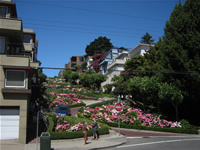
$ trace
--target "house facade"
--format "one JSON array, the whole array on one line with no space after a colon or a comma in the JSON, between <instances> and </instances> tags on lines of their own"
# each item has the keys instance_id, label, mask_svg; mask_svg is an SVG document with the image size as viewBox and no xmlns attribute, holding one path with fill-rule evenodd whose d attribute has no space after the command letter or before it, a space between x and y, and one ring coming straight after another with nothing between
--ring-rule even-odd
<instances>
[{"instance_id":1,"label":"house facade","mask_svg":"<svg viewBox=\"0 0 200 150\"><path fill-rule=\"evenodd\" d=\"M84 63L85 61L85 60L84 56L76 55L78 56L73 56L70 58L70 62L67 64L65 64L65 69L75 69L75 65Z\"/></svg>"},{"instance_id":2,"label":"house facade","mask_svg":"<svg viewBox=\"0 0 200 150\"><path fill-rule=\"evenodd\" d=\"M112 79L116 74L116 76L120 75L120 72L124 71L124 65L127 60L135 56L140 55L144 56L144 54L151 48L149 47L154 45L145 44L141 43L139 44L128 52L126 51L123 52L113 60L107 68L107 72L106 77L107 75L107 80L101 84L103 91L104 93L105 91L105 86L108 84L114 83L112 81Z\"/></svg>"},{"instance_id":3,"label":"house facade","mask_svg":"<svg viewBox=\"0 0 200 150\"><path fill-rule=\"evenodd\" d=\"M106 75L108 72L107 67L108 69L108 67L118 55L119 56L122 52L127 51L129 50L122 48L112 48L107 52L106 53L104 58L101 62L100 65L100 69L102 73L102 74Z\"/></svg>"},{"instance_id":4,"label":"house facade","mask_svg":"<svg viewBox=\"0 0 200 150\"><path fill-rule=\"evenodd\" d=\"M35 38L35 33L30 29L23 29L22 20L17 17L16 4L10 0L4 0L0 2L0 122L1 120L0 129L0 140L9 139L17 139L21 143L26 143L27 135L27 125L29 105L31 97L32 92L32 88L31 84L33 79L37 76L37 73L39 65L39 61L37 61L37 56L38 42Z\"/></svg>"}]
</instances>

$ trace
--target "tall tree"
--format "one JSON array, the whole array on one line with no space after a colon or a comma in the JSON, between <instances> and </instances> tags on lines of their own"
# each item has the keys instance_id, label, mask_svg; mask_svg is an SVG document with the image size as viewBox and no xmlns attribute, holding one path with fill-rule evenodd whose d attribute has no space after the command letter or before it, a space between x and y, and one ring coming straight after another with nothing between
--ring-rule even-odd
<instances>
[{"instance_id":1,"label":"tall tree","mask_svg":"<svg viewBox=\"0 0 200 150\"><path fill-rule=\"evenodd\" d=\"M147 32L146 33L142 38L140 42L146 44L153 44L154 40L153 38L152 40L152 36Z\"/></svg>"},{"instance_id":2,"label":"tall tree","mask_svg":"<svg viewBox=\"0 0 200 150\"><path fill-rule=\"evenodd\" d=\"M162 48L161 53L161 64L164 69L170 73L168 74L164 74L164 80L169 83L173 82L175 86L179 89L183 91L187 91L187 95L183 96L185 97L183 104L186 105L182 108L187 108L188 119L192 119L193 120L200 117L198 110L200 103L199 99L200 95L200 87L199 89L200 81L200 23L200 0L186 0L183 6L180 2L175 7L171 14L169 21L166 22L165 33L163 40ZM184 111L181 112L184 113Z\"/></svg>"},{"instance_id":3,"label":"tall tree","mask_svg":"<svg viewBox=\"0 0 200 150\"><path fill-rule=\"evenodd\" d=\"M92 55L97 54L108 51L109 49L113 47L112 43L109 41L111 40L106 37L104 37L100 36L100 37L97 38L99 39L96 39L88 45L87 46L85 50L86 54L89 56L94 56Z\"/></svg>"}]
</instances>

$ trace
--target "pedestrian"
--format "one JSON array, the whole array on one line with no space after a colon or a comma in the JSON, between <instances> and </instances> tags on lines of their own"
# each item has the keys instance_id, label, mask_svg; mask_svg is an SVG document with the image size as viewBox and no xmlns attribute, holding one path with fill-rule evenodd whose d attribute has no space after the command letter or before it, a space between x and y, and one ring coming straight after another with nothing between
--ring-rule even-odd
<instances>
[{"instance_id":1,"label":"pedestrian","mask_svg":"<svg viewBox=\"0 0 200 150\"><path fill-rule=\"evenodd\" d=\"M87 140L88 140L87 136L87 132L89 129L88 125L87 127L87 122L85 122L83 128L84 141L84 145L87 144Z\"/></svg>"},{"instance_id":2,"label":"pedestrian","mask_svg":"<svg viewBox=\"0 0 200 150\"><path fill-rule=\"evenodd\" d=\"M98 140L97 131L98 125L95 118L93 118L93 122L94 121L92 126L93 128L93 139L91 140L96 140L94 139Z\"/></svg>"}]
</instances>

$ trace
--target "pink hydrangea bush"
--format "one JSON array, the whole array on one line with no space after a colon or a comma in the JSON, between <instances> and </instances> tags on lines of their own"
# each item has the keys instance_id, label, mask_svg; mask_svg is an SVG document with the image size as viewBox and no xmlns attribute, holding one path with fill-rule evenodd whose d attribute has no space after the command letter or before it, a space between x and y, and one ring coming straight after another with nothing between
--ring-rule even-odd
<instances>
[{"instance_id":1,"label":"pink hydrangea bush","mask_svg":"<svg viewBox=\"0 0 200 150\"><path fill-rule=\"evenodd\" d=\"M123 123L135 125L147 126L151 127L155 127L157 126L162 128L165 127L173 128L176 127L182 127L180 123L181 122L174 122L165 120L160 118L162 116L155 116L149 113L144 113L141 109L137 108L129 107L131 106L127 103L123 102L123 112L119 113L121 114L119 116L118 113L114 108L114 103L111 105L102 105L101 107L97 107L94 109L87 107L85 107L83 111L83 115L88 118L94 118L97 120L99 120L109 122L114 122L112 123L118 122L118 118L120 118L120 121Z\"/></svg>"},{"instance_id":2,"label":"pink hydrangea bush","mask_svg":"<svg viewBox=\"0 0 200 150\"><path fill-rule=\"evenodd\" d=\"M49 107L53 107L61 105L74 105L82 103L81 99L77 98L78 96L74 93L65 94L61 93L62 94L57 94L54 92L49 94L54 97L55 97L54 100L50 103Z\"/></svg>"},{"instance_id":3,"label":"pink hydrangea bush","mask_svg":"<svg viewBox=\"0 0 200 150\"><path fill-rule=\"evenodd\" d=\"M71 124L66 121L63 121L62 117L61 119L60 116L56 116L57 120L57 124L55 128L55 131L58 132L74 132L83 130L83 125L84 127L83 123L79 122L76 124ZM92 129L92 126L90 125L88 125L86 126L90 129ZM101 127L98 123L98 127L101 128Z\"/></svg>"}]
</instances>

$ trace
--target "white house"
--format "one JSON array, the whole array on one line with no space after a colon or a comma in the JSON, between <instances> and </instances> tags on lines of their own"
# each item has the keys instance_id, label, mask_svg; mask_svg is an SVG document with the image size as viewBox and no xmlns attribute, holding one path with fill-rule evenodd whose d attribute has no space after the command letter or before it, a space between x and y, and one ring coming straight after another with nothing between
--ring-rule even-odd
<instances>
[{"instance_id":1,"label":"white house","mask_svg":"<svg viewBox=\"0 0 200 150\"><path fill-rule=\"evenodd\" d=\"M153 45L152 45L140 43L141 44L139 44L128 52L126 51L122 52L121 54L117 56L107 68L107 80L101 84L103 91L104 93L105 91L105 85L113 83L111 82L112 78L116 75L118 76L120 73L120 72L124 71L124 65L126 61L134 56L140 55L144 56L144 55L150 48L150 46L155 46Z\"/></svg>"}]
</instances>

